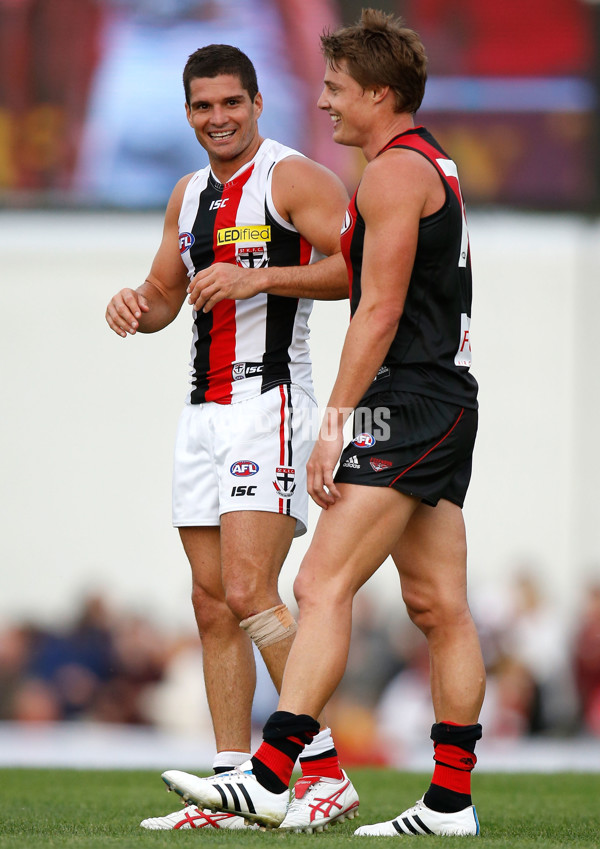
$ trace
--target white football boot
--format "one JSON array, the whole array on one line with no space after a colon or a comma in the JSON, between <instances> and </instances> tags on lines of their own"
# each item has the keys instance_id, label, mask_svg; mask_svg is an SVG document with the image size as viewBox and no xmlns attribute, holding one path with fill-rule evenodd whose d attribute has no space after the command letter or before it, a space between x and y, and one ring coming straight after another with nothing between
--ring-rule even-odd
<instances>
[{"instance_id":1,"label":"white football boot","mask_svg":"<svg viewBox=\"0 0 600 849\"><path fill-rule=\"evenodd\" d=\"M231 813L204 811L195 806L187 806L165 816L145 819L140 823L141 827L150 830L171 830L205 828L212 829L257 829L258 825L252 825L241 817Z\"/></svg>"},{"instance_id":2,"label":"white football boot","mask_svg":"<svg viewBox=\"0 0 600 849\"><path fill-rule=\"evenodd\" d=\"M192 802L200 808L236 814L250 821L269 828L277 828L285 817L289 799L288 789L279 794L270 792L257 781L252 771L252 761L247 761L238 768L228 772L203 778L177 770L169 770L162 774L162 778L169 788L177 793L187 802Z\"/></svg>"},{"instance_id":3,"label":"white football boot","mask_svg":"<svg viewBox=\"0 0 600 849\"><path fill-rule=\"evenodd\" d=\"M471 806L454 813L443 813L430 809L420 800L412 807L408 809L391 821L362 826L354 832L354 836L389 836L418 835L475 836L480 834L480 827L475 807Z\"/></svg>"},{"instance_id":4,"label":"white football boot","mask_svg":"<svg viewBox=\"0 0 600 849\"><path fill-rule=\"evenodd\" d=\"M359 797L347 775L343 771L343 779L338 779L316 776L298 778L292 792L292 799L286 815L279 828L296 832L320 832L327 828L329 824L353 818L358 815Z\"/></svg>"}]
</instances>

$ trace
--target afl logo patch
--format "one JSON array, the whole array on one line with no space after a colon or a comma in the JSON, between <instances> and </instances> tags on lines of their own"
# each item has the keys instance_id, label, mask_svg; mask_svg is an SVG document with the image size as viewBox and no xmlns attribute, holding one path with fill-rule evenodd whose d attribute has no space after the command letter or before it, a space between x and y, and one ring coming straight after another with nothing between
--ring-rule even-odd
<instances>
[{"instance_id":1,"label":"afl logo patch","mask_svg":"<svg viewBox=\"0 0 600 849\"><path fill-rule=\"evenodd\" d=\"M360 433L352 442L353 445L359 448L369 448L375 445L376 441L372 435L368 433Z\"/></svg>"},{"instance_id":2,"label":"afl logo patch","mask_svg":"<svg viewBox=\"0 0 600 849\"><path fill-rule=\"evenodd\" d=\"M179 234L179 245L180 253L182 254L191 248L195 241L195 237L191 233L187 232L183 232Z\"/></svg>"},{"instance_id":3,"label":"afl logo patch","mask_svg":"<svg viewBox=\"0 0 600 849\"><path fill-rule=\"evenodd\" d=\"M352 225L352 218L351 214L349 210L347 210L344 219L341 230L341 235L348 231Z\"/></svg>"},{"instance_id":4,"label":"afl logo patch","mask_svg":"<svg viewBox=\"0 0 600 849\"><path fill-rule=\"evenodd\" d=\"M233 476L240 477L246 477L255 475L259 471L259 467L256 462L249 460L241 460L233 463L230 468L230 472Z\"/></svg>"}]
</instances>

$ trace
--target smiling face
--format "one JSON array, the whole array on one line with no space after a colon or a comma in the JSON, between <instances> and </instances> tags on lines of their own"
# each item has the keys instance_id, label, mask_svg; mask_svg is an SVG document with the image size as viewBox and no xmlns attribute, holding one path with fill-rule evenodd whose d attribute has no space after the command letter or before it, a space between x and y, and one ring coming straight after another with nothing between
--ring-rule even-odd
<instances>
[{"instance_id":1,"label":"smiling face","mask_svg":"<svg viewBox=\"0 0 600 849\"><path fill-rule=\"evenodd\" d=\"M236 75L220 75L213 78L203 77L190 80L190 97L186 109L187 118L199 142L208 154L210 163L217 178L222 182L226 182L240 167L253 158L262 141L258 131L258 119L262 111L262 98L259 92L253 102Z\"/></svg>"},{"instance_id":2,"label":"smiling face","mask_svg":"<svg viewBox=\"0 0 600 849\"><path fill-rule=\"evenodd\" d=\"M343 59L334 69L329 63L326 68L324 80L324 87L317 104L319 108L329 113L333 122L333 140L340 144L362 147L368 135L370 119L370 100L368 92L350 76L346 69L345 61Z\"/></svg>"}]
</instances>

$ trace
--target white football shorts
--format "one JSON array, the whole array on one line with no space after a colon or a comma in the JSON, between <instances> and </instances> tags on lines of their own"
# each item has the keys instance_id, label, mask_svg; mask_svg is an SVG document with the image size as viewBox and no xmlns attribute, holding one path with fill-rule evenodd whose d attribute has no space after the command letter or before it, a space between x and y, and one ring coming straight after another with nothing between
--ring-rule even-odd
<instances>
[{"instance_id":1,"label":"white football shorts","mask_svg":"<svg viewBox=\"0 0 600 849\"><path fill-rule=\"evenodd\" d=\"M212 402L185 406L179 419L174 455L172 502L174 527L205 526L219 526L222 513L246 510L273 512L293 516L296 520L295 537L304 534L307 528L308 496L306 485L306 466L318 428L317 403L299 386L280 385L261 395L229 405Z\"/></svg>"}]
</instances>

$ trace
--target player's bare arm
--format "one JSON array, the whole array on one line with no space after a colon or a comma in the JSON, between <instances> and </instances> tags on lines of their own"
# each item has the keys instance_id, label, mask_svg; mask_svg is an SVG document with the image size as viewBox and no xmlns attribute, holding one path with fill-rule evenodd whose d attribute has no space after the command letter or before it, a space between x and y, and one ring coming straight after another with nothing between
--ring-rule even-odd
<instances>
[{"instance_id":1,"label":"player's bare arm","mask_svg":"<svg viewBox=\"0 0 600 849\"><path fill-rule=\"evenodd\" d=\"M273 199L277 210L282 217L293 224L296 228L325 258L316 263L304 266L269 267L262 269L247 269L227 263L217 263L199 272L189 286L189 302L197 310L210 311L219 300L249 298L261 292L292 297L302 297L323 300L338 300L348 296L347 272L340 250L340 232L349 198L342 183L331 171L304 157L291 156L276 164L273 176Z\"/></svg>"},{"instance_id":2,"label":"player's bare arm","mask_svg":"<svg viewBox=\"0 0 600 849\"><path fill-rule=\"evenodd\" d=\"M136 289L124 288L111 299L106 311L106 320L113 331L124 338L137 332L150 333L161 330L174 320L178 314L185 299L188 281L184 265L181 260L178 241L178 219L184 191L191 175L187 175L178 182L172 194L166 209L162 240L152 264L151 269L144 283Z\"/></svg>"},{"instance_id":3,"label":"player's bare arm","mask_svg":"<svg viewBox=\"0 0 600 849\"><path fill-rule=\"evenodd\" d=\"M361 286L361 299L348 330L342 351L338 373L328 404L320 435L308 464L308 491L315 502L325 509L341 496L332 480L342 446L342 427L375 377L389 349L402 314L415 257L420 219L431 205L431 194L436 192L438 183L441 190L440 207L445 195L439 179L429 164L418 155L408 151L391 151L375 159L366 167L356 200L366 225Z\"/></svg>"}]
</instances>

